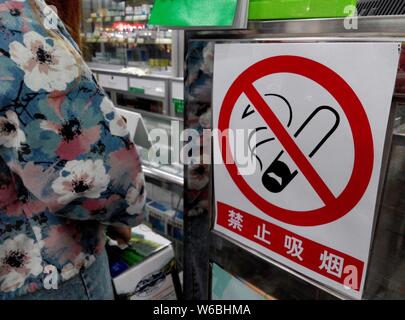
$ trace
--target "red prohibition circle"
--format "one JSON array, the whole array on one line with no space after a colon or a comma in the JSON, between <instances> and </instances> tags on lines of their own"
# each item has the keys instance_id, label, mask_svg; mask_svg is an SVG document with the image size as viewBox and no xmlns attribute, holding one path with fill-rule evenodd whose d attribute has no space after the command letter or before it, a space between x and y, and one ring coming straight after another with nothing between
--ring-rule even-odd
<instances>
[{"instance_id":1,"label":"red prohibition circle","mask_svg":"<svg viewBox=\"0 0 405 320\"><path fill-rule=\"evenodd\" d=\"M367 115L360 100L347 82L334 71L322 64L306 58L297 56L278 56L268 58L258 62L247 69L233 82L224 99L219 116L218 128L225 138L225 144L220 137L220 146L224 162L231 177L237 186L250 202L266 214L278 220L292 225L303 226L315 226L330 223L344 216L358 204L368 187L373 170L374 156L373 138ZM332 194L306 158L299 154L297 148L291 147L291 153L287 151L300 169L307 169L312 180L315 191L323 195L322 199L325 205L320 208L308 211L293 211L276 206L262 197L250 186L239 172L238 168L234 161L229 161L232 155L229 143L228 131L232 112L241 94L245 93L251 99L259 103L265 102L254 88L253 83L261 78L278 73L289 73L303 76L316 82L333 96L342 109L349 122L354 142L354 164L351 176L345 188L340 195L336 197ZM263 108L259 112L276 136L280 139L277 132L285 133L282 137L286 143L295 144L269 107ZM256 108L255 102L251 101Z\"/></svg>"}]
</instances>

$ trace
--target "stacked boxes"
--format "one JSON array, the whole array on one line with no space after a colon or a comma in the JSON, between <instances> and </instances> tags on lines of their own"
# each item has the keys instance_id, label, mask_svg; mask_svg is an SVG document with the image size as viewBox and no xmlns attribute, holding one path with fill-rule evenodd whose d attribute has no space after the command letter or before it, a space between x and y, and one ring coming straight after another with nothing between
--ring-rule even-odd
<instances>
[{"instance_id":1,"label":"stacked boxes","mask_svg":"<svg viewBox=\"0 0 405 320\"><path fill-rule=\"evenodd\" d=\"M153 229L178 241L183 241L184 236L183 227L184 216L183 211L178 210L174 210L168 207L161 203L154 201L149 201L146 205L145 209L147 222L149 222Z\"/></svg>"}]
</instances>

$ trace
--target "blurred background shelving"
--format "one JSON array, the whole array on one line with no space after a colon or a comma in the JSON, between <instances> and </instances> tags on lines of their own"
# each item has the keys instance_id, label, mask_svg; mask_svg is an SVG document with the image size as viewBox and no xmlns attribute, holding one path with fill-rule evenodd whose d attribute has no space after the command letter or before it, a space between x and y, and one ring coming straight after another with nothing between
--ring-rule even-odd
<instances>
[{"instance_id":1,"label":"blurred background shelving","mask_svg":"<svg viewBox=\"0 0 405 320\"><path fill-rule=\"evenodd\" d=\"M183 114L184 110L183 77L183 32L148 25L149 16L153 6L153 0L82 0L82 50L84 58L96 76L97 80L117 107L142 115L147 130L160 129L167 131L170 142L179 137L172 137L171 128L172 120L177 122L180 133L184 128ZM157 232L172 241L178 265L182 267L183 243L183 195L184 173L183 166L179 163L161 164L150 156L150 152L138 146L142 161L147 184L148 200L145 208L146 222ZM171 159L174 151L171 145L167 146L154 144Z\"/></svg>"},{"instance_id":2,"label":"blurred background shelving","mask_svg":"<svg viewBox=\"0 0 405 320\"><path fill-rule=\"evenodd\" d=\"M83 0L82 39L86 46L84 53L86 58L89 62L118 65L128 67L137 67L141 68L147 72L161 73L171 75L172 69L171 60L173 40L172 34L172 30L164 29L148 25L148 20L153 3L153 0L129 0L125 1L107 0Z\"/></svg>"}]
</instances>

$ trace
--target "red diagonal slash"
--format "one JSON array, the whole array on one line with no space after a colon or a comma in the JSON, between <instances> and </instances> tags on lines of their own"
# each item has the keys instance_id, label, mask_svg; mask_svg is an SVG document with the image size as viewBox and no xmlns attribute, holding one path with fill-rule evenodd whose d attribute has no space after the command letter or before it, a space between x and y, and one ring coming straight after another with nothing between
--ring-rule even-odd
<instances>
[{"instance_id":1,"label":"red diagonal slash","mask_svg":"<svg viewBox=\"0 0 405 320\"><path fill-rule=\"evenodd\" d=\"M265 101L251 83L249 84L245 84L245 88L244 92L267 124L272 130L286 151L288 153L299 169L325 204L327 205L336 200L336 198L329 188L319 175L302 151L300 149L284 127L283 125Z\"/></svg>"}]
</instances>

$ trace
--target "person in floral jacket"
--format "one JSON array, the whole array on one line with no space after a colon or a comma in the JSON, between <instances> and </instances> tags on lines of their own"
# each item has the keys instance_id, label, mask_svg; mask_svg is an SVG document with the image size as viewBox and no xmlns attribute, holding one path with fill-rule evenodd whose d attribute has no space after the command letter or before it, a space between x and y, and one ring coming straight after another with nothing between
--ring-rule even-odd
<instances>
[{"instance_id":1,"label":"person in floral jacket","mask_svg":"<svg viewBox=\"0 0 405 320\"><path fill-rule=\"evenodd\" d=\"M142 210L145 199L144 177L135 147L130 140L124 119L116 113L112 104L82 59L78 48L55 13L41 0L0 0L0 299L10 299L32 297L62 298L112 298L104 249L106 226L124 227L137 225L142 219ZM99 283L104 283L104 288L96 288ZM80 296L80 289L88 295ZM109 291L108 297L105 292L107 287Z\"/></svg>"}]
</instances>

